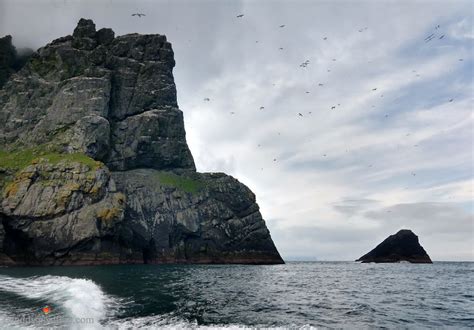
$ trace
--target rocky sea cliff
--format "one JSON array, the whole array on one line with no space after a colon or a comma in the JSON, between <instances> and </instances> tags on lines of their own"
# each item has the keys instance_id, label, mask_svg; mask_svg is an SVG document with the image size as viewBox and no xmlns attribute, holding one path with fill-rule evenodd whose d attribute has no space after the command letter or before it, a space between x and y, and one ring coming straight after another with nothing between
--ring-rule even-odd
<instances>
[{"instance_id":1,"label":"rocky sea cliff","mask_svg":"<svg viewBox=\"0 0 474 330\"><path fill-rule=\"evenodd\" d=\"M235 263L268 264L283 263L263 219L253 193L236 179L223 173L198 173L186 141L182 111L178 107L172 70L175 64L173 50L165 36L132 34L116 37L111 29L104 28L97 31L92 20L81 19L72 35L57 39L35 52L26 60L17 61L10 37L2 38L0 91L0 265L82 265L140 263Z\"/></svg>"}]
</instances>

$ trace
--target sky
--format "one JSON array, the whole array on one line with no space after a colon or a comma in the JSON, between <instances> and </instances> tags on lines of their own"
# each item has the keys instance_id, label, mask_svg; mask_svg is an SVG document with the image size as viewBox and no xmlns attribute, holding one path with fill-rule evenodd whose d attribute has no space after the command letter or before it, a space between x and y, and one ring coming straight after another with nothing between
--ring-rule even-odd
<instances>
[{"instance_id":1,"label":"sky","mask_svg":"<svg viewBox=\"0 0 474 330\"><path fill-rule=\"evenodd\" d=\"M129 33L165 34L173 46L176 62L174 73L180 108L184 114L188 142L199 172L224 172L237 178L253 190L275 244L285 260L354 260L369 251L388 236L403 228L414 230L431 259L442 261L474 261L473 166L474 162L473 81L474 2L465 1L219 1L24 0L0 0L0 35L11 34L16 47L37 48L58 37L70 34L81 17L94 19L97 29L110 26L118 36ZM147 14L141 18L130 16L137 12Z\"/></svg>"}]
</instances>

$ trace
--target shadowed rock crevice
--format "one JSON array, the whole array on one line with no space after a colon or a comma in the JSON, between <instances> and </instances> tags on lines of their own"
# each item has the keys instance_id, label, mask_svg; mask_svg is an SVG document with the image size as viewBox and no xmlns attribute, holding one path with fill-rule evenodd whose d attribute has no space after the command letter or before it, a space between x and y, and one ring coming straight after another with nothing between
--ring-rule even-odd
<instances>
[{"instance_id":1,"label":"shadowed rock crevice","mask_svg":"<svg viewBox=\"0 0 474 330\"><path fill-rule=\"evenodd\" d=\"M175 64L173 50L165 36L132 34L115 37L113 30L105 28L97 31L94 22L82 18L71 36L59 38L35 52L18 72L11 72L0 92L0 119L5 125L0 126L0 212L0 264L39 265L143 263L282 263L251 191L237 180L222 173L197 173L192 155L187 144L182 111L178 107L172 70Z\"/></svg>"}]
</instances>

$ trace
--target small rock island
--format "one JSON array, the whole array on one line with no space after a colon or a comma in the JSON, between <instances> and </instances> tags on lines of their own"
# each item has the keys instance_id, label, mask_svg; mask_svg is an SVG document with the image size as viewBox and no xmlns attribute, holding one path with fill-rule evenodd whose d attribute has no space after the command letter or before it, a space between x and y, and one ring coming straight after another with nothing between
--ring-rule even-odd
<instances>
[{"instance_id":1,"label":"small rock island","mask_svg":"<svg viewBox=\"0 0 474 330\"><path fill-rule=\"evenodd\" d=\"M236 179L223 173L199 173L187 144L182 111L178 108L176 88L172 71L175 64L173 49L163 34L129 34L117 37L109 27L96 30L93 20L81 19L72 34L55 40L35 52L27 59L19 58L9 36L0 39L0 266L93 265L105 264L210 263L279 264L283 261L274 244L260 212L254 193Z\"/></svg>"},{"instance_id":2,"label":"small rock island","mask_svg":"<svg viewBox=\"0 0 474 330\"><path fill-rule=\"evenodd\" d=\"M414 234L411 230L403 229L395 234L390 236L368 253L356 260L365 263L373 262L378 263L391 263L405 261L412 263L433 263L424 249L419 243L418 236Z\"/></svg>"}]
</instances>

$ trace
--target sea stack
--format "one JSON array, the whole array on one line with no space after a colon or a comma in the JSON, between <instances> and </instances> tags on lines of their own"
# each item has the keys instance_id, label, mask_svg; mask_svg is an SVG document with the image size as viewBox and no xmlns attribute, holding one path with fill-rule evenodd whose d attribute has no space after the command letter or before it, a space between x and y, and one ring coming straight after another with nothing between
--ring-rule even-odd
<instances>
[{"instance_id":1,"label":"sea stack","mask_svg":"<svg viewBox=\"0 0 474 330\"><path fill-rule=\"evenodd\" d=\"M389 263L405 261L412 263L433 263L424 249L419 243L418 236L414 234L411 230L403 229L395 234L390 236L368 253L356 260L365 263L373 262L378 263Z\"/></svg>"},{"instance_id":2,"label":"sea stack","mask_svg":"<svg viewBox=\"0 0 474 330\"><path fill-rule=\"evenodd\" d=\"M283 262L271 238L252 191L236 179L223 173L198 173L187 143L182 111L178 108L173 72L175 64L173 49L164 35L129 34L116 37L111 29L103 28L97 31L93 21L81 18L72 35L56 39L33 54L19 71L7 70L1 77L6 80L0 92L0 265L84 265L142 263L225 263L278 264ZM10 51L4 53L12 56L11 40L8 36L4 41Z\"/></svg>"}]
</instances>

